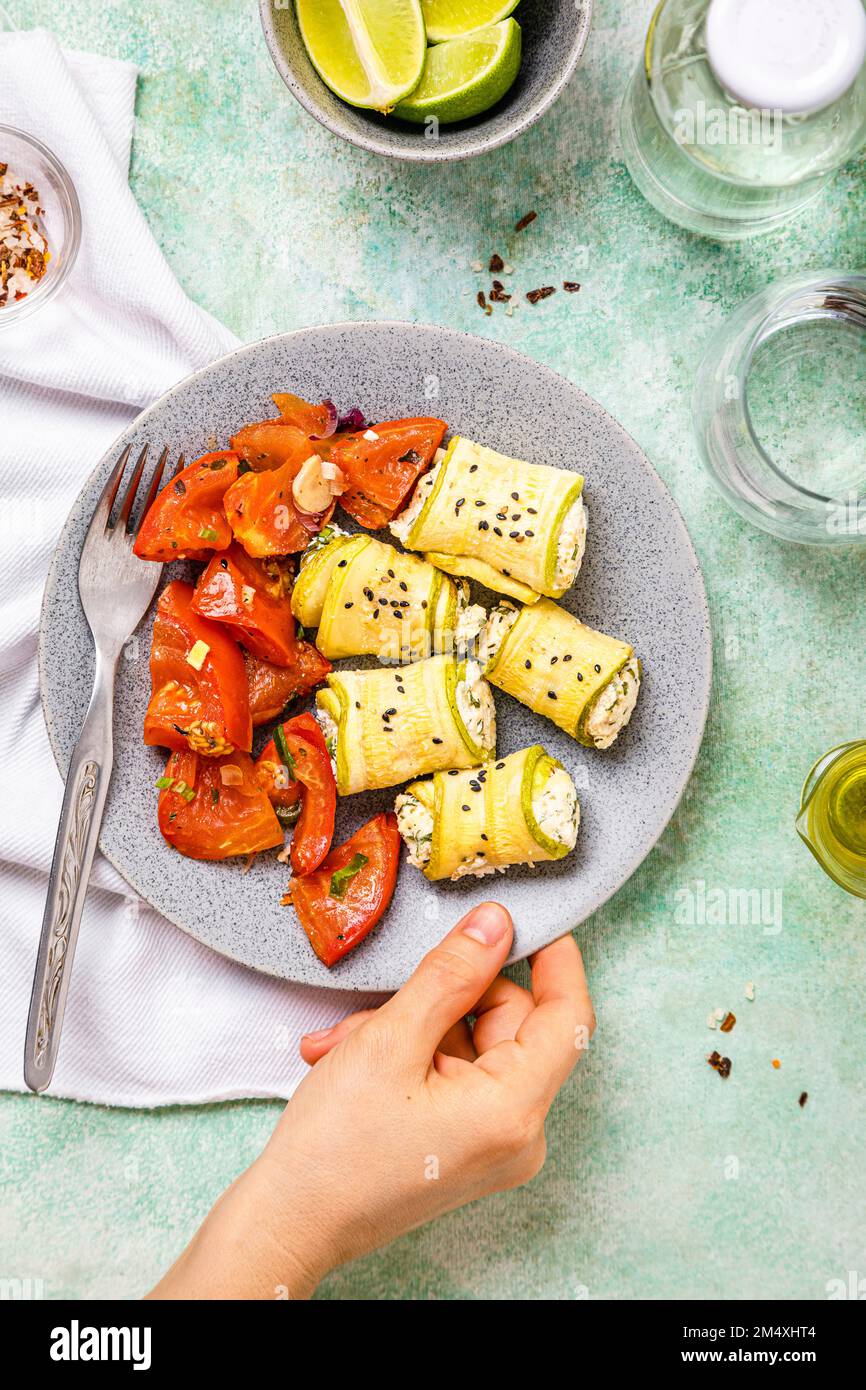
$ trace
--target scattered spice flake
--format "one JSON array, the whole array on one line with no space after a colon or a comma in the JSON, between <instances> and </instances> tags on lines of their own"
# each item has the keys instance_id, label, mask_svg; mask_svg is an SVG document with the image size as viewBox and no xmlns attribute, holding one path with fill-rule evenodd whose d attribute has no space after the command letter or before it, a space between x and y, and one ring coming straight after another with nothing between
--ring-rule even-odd
<instances>
[{"instance_id":1,"label":"scattered spice flake","mask_svg":"<svg viewBox=\"0 0 866 1390\"><path fill-rule=\"evenodd\" d=\"M730 1076L732 1066L731 1059L720 1055L718 1051L713 1051L707 1058L709 1065L716 1070L722 1079L726 1079Z\"/></svg>"},{"instance_id":2,"label":"scattered spice flake","mask_svg":"<svg viewBox=\"0 0 866 1390\"><path fill-rule=\"evenodd\" d=\"M733 1029L736 1023L736 1017L732 1012L728 1011L720 1024L720 1031L724 1033L730 1033Z\"/></svg>"},{"instance_id":3,"label":"scattered spice flake","mask_svg":"<svg viewBox=\"0 0 866 1390\"><path fill-rule=\"evenodd\" d=\"M556 292L555 287L551 286L546 286L537 288L526 293L526 298L530 303L535 304L541 300L549 297Z\"/></svg>"},{"instance_id":4,"label":"scattered spice flake","mask_svg":"<svg viewBox=\"0 0 866 1390\"><path fill-rule=\"evenodd\" d=\"M803 1108L807 1102L808 1098L808 1094L805 1090L800 1094L798 1103L801 1109Z\"/></svg>"},{"instance_id":5,"label":"scattered spice flake","mask_svg":"<svg viewBox=\"0 0 866 1390\"><path fill-rule=\"evenodd\" d=\"M750 1001L754 1001L755 997L755 987L754 982L750 981L745 984L744 989L745 998Z\"/></svg>"},{"instance_id":6,"label":"scattered spice flake","mask_svg":"<svg viewBox=\"0 0 866 1390\"><path fill-rule=\"evenodd\" d=\"M580 283L566 280L562 282L562 286L563 290L569 293L575 293L579 291L581 287Z\"/></svg>"},{"instance_id":7,"label":"scattered spice flake","mask_svg":"<svg viewBox=\"0 0 866 1390\"><path fill-rule=\"evenodd\" d=\"M504 269L505 263L498 253L494 252L490 257L489 266L489 273L494 274L501 273Z\"/></svg>"},{"instance_id":8,"label":"scattered spice flake","mask_svg":"<svg viewBox=\"0 0 866 1390\"><path fill-rule=\"evenodd\" d=\"M492 312L492 306L487 303L485 295L483 291L479 290L476 297L477 302L480 308L489 316Z\"/></svg>"},{"instance_id":9,"label":"scattered spice flake","mask_svg":"<svg viewBox=\"0 0 866 1390\"><path fill-rule=\"evenodd\" d=\"M519 232L523 230L536 220L538 215L536 211L531 211L523 216L515 225L514 231Z\"/></svg>"},{"instance_id":10,"label":"scattered spice flake","mask_svg":"<svg viewBox=\"0 0 866 1390\"><path fill-rule=\"evenodd\" d=\"M718 1025L718 1021L713 1011L707 1017L706 1023L708 1028L712 1030L716 1029Z\"/></svg>"},{"instance_id":11,"label":"scattered spice flake","mask_svg":"<svg viewBox=\"0 0 866 1390\"><path fill-rule=\"evenodd\" d=\"M774 1069L780 1069L781 1065L781 1061L777 1058L772 1059L772 1065Z\"/></svg>"}]
</instances>

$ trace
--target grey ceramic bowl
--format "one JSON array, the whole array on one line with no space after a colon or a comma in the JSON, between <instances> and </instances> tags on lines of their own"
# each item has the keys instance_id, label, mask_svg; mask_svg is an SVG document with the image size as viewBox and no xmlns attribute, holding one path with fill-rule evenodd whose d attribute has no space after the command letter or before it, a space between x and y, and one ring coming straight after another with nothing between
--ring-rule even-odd
<instances>
[{"instance_id":1,"label":"grey ceramic bowl","mask_svg":"<svg viewBox=\"0 0 866 1390\"><path fill-rule=\"evenodd\" d=\"M261 19L268 48L277 69L290 91L307 111L332 132L368 151L401 159L422 162L439 162L467 158L507 143L535 123L554 102L571 77L584 50L589 32L593 0L522 0L514 14L523 32L523 54L519 76L502 101L478 118L441 127L436 140L426 139L423 127L352 107L335 96L321 79L309 59L298 28L293 0L259 0Z\"/></svg>"},{"instance_id":2,"label":"grey ceramic bowl","mask_svg":"<svg viewBox=\"0 0 866 1390\"><path fill-rule=\"evenodd\" d=\"M563 860L534 870L518 868L496 878L431 885L403 859L393 902L374 933L331 972L318 962L291 909L279 905L288 874L271 853L259 856L247 874L241 862L205 863L186 859L165 844L157 827L155 782L164 769L166 753L143 745L141 730L150 691L148 664L152 610L120 663L115 698L115 766L99 845L129 883L171 920L220 952L273 975L332 987L386 989L399 986L425 952L472 906L492 896L506 904L516 924L513 959L522 958L580 923L622 885L651 849L678 804L700 745L707 708L711 665L708 613L699 566L680 514L666 489L636 444L597 403L559 375L502 345L441 328L401 323L354 323L302 330L244 347L177 385L127 428L85 485L62 534L47 580L40 633L40 683L49 736L60 768L64 772L86 710L92 682L93 649L77 592L77 567L87 524L108 471L124 444L163 446L191 458L226 440L242 423L272 415L271 391L288 389L315 401L330 396L340 408L358 404L372 420L436 413L458 431L508 454L585 472L589 526L587 557L565 605L594 627L630 639L644 663L644 684L632 722L606 753L583 748L549 722L497 690L498 751L505 754L539 741L566 765L576 782L583 814L576 850ZM393 807L393 790L341 798L336 829L338 843L376 812ZM489 605L495 598L481 589L476 596ZM256 749L268 738L260 729Z\"/></svg>"}]
</instances>

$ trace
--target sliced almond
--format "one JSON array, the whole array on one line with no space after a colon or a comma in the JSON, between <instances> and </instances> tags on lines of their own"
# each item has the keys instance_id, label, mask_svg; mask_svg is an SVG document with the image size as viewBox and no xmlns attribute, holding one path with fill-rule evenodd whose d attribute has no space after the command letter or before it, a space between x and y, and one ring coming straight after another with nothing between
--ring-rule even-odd
<instances>
[{"instance_id":1,"label":"sliced almond","mask_svg":"<svg viewBox=\"0 0 866 1390\"><path fill-rule=\"evenodd\" d=\"M241 770L237 765L229 763L230 764L223 764L220 769L220 776L223 785L230 786L242 785L243 777Z\"/></svg>"},{"instance_id":2,"label":"sliced almond","mask_svg":"<svg viewBox=\"0 0 866 1390\"><path fill-rule=\"evenodd\" d=\"M201 670L210 650L209 645L201 640L197 640L187 654L185 659L190 666L197 671Z\"/></svg>"},{"instance_id":3,"label":"sliced almond","mask_svg":"<svg viewBox=\"0 0 866 1390\"><path fill-rule=\"evenodd\" d=\"M243 584L241 592L242 601L245 606L249 607L252 605L255 595L255 590L253 586Z\"/></svg>"},{"instance_id":4,"label":"sliced almond","mask_svg":"<svg viewBox=\"0 0 866 1390\"><path fill-rule=\"evenodd\" d=\"M331 487L322 470L322 460L317 454L313 454L304 463L295 478L292 485L293 498L299 509L304 512L311 514L323 512L330 506L333 494Z\"/></svg>"}]
</instances>

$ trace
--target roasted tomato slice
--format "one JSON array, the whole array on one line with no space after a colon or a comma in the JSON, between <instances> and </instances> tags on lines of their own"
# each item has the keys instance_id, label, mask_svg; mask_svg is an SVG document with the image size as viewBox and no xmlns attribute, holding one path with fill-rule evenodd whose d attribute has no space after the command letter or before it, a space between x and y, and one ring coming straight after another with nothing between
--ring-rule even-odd
<instances>
[{"instance_id":1,"label":"roasted tomato slice","mask_svg":"<svg viewBox=\"0 0 866 1390\"><path fill-rule=\"evenodd\" d=\"M290 859L293 872L298 875L306 875L317 869L327 854L332 842L336 807L336 784L325 742L317 722L311 714L305 713L277 726L272 740L265 746L256 763L260 783L275 804L291 805L296 797L295 784L300 783L301 812L292 837ZM291 800L281 799L285 795Z\"/></svg>"},{"instance_id":2,"label":"roasted tomato slice","mask_svg":"<svg viewBox=\"0 0 866 1390\"><path fill-rule=\"evenodd\" d=\"M150 659L152 692L144 723L144 743L182 751L188 749L214 758L238 749L250 751L252 732L248 686L243 655L236 641L220 626L197 615L192 608L193 586L174 580L161 594L154 623Z\"/></svg>"},{"instance_id":3,"label":"roasted tomato slice","mask_svg":"<svg viewBox=\"0 0 866 1390\"><path fill-rule=\"evenodd\" d=\"M306 694L323 681L332 668L330 664L313 645L299 640L295 657L291 666L281 667L247 654L245 659L251 715L254 727L273 721L281 715L290 701Z\"/></svg>"},{"instance_id":4,"label":"roasted tomato slice","mask_svg":"<svg viewBox=\"0 0 866 1390\"><path fill-rule=\"evenodd\" d=\"M231 440L232 448L253 471L264 471L276 469L293 460L301 450L305 450L304 459L314 452L314 445L303 431L287 425L281 420L270 420L245 425Z\"/></svg>"},{"instance_id":5,"label":"roasted tomato slice","mask_svg":"<svg viewBox=\"0 0 866 1390\"><path fill-rule=\"evenodd\" d=\"M291 455L281 467L261 472L250 471L241 475L224 496L225 515L235 536L250 556L257 558L284 555L303 550L313 534L317 534L333 512L333 503L325 512L313 515L301 512L294 504L292 485L294 478L314 450L305 436L298 434L298 442Z\"/></svg>"},{"instance_id":6,"label":"roasted tomato slice","mask_svg":"<svg viewBox=\"0 0 866 1390\"><path fill-rule=\"evenodd\" d=\"M233 628L237 637L249 651L265 660L284 666L291 666L296 658L298 643L295 620L290 603L292 576L285 562L275 559L264 561L251 559L236 542L222 555L214 556L198 581L192 603L193 611L204 617L221 622Z\"/></svg>"},{"instance_id":7,"label":"roasted tomato slice","mask_svg":"<svg viewBox=\"0 0 866 1390\"><path fill-rule=\"evenodd\" d=\"M418 478L430 465L447 427L444 421L432 418L412 418L375 424L370 431L335 436L316 445L316 450L340 468L344 477L344 490L339 500L342 507L360 524L371 529L383 528L397 514ZM377 435L375 439L366 438L367 433Z\"/></svg>"},{"instance_id":8,"label":"roasted tomato slice","mask_svg":"<svg viewBox=\"0 0 866 1390\"><path fill-rule=\"evenodd\" d=\"M271 397L280 413L283 424L296 426L307 435L319 439L333 433L337 420L337 413L333 404L329 399L318 404L312 404L290 393L276 393Z\"/></svg>"},{"instance_id":9,"label":"roasted tomato slice","mask_svg":"<svg viewBox=\"0 0 866 1390\"><path fill-rule=\"evenodd\" d=\"M195 753L187 751L172 754L157 785L160 789L158 812L159 827L166 840L186 856L197 859L218 860L237 855L246 855L282 845L283 832L269 799L258 784L252 759L241 751L219 758L204 758Z\"/></svg>"},{"instance_id":10,"label":"roasted tomato slice","mask_svg":"<svg viewBox=\"0 0 866 1390\"><path fill-rule=\"evenodd\" d=\"M134 545L134 551L142 559L164 562L180 559L208 560L213 552L223 550L231 543L232 535L223 507L223 495L238 476L238 455L230 450L206 454L185 468L160 491L143 521Z\"/></svg>"},{"instance_id":11,"label":"roasted tomato slice","mask_svg":"<svg viewBox=\"0 0 866 1390\"><path fill-rule=\"evenodd\" d=\"M390 902L396 881L400 848L400 838L395 814L381 813L359 829L345 844L333 849L318 869L306 876L293 878L290 887L290 900L318 957L330 967L360 943L380 919Z\"/></svg>"}]
</instances>

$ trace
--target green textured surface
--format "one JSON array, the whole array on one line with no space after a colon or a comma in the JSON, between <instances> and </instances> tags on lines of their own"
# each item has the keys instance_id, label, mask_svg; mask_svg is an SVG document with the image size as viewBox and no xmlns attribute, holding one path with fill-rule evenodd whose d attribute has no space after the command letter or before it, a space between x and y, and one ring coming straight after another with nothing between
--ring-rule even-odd
<instances>
[{"instance_id":1,"label":"green textured surface","mask_svg":"<svg viewBox=\"0 0 866 1390\"><path fill-rule=\"evenodd\" d=\"M600 0L583 68L553 111L518 143L467 164L431 169L389 164L340 143L315 124L287 94L267 57L253 0L186 0L183 24L170 0L111 5L8 4L19 26L42 22L72 46L130 58L142 67L132 184L159 242L186 290L245 339L326 320L396 317L430 320L503 339L569 376L602 402L642 444L679 501L704 566L715 628L716 678L707 742L679 813L646 864L607 907L579 930L600 1022L591 1055L561 1096L549 1122L550 1160L531 1187L470 1208L330 1277L321 1298L826 1297L826 1281L866 1270L866 1218L862 1196L865 903L846 897L820 871L792 830L803 774L826 747L863 734L863 608L866 556L805 553L750 530L719 502L699 469L689 423L690 379L707 335L741 299L770 279L805 266L857 266L866 243L862 157L795 224L773 237L723 248L670 227L633 190L619 154L615 112L652 6ZM158 1276L221 1189L259 1148L278 1110L260 1103L140 1114L15 1096L0 1104L0 1146L5 1189L0 1274L43 1279L45 1296L137 1296ZM677 896L700 881L710 889L781 892L781 926L683 924ZM582 291L487 319L476 306L470 262L497 249L515 265L514 288L579 279ZM713 1006L731 1007L740 1019L727 1044L734 1073L723 1083L703 1060L720 1038L705 1027ZM507 230L531 207L540 219L518 238ZM748 979L756 981L757 1001L742 998Z\"/></svg>"}]
</instances>

